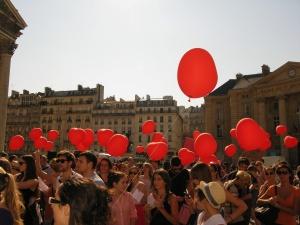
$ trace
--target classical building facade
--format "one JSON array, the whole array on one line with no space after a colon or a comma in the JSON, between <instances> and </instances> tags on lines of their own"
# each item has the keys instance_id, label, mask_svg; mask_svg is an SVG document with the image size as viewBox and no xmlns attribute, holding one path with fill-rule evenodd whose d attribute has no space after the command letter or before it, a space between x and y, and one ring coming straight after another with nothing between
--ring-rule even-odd
<instances>
[{"instance_id":1,"label":"classical building facade","mask_svg":"<svg viewBox=\"0 0 300 225\"><path fill-rule=\"evenodd\" d=\"M4 147L5 139L7 107L8 99L8 90L9 82L10 68L11 58L17 46L16 40L22 33L19 31L22 30L27 26L25 22L20 15L17 10L9 0L2 0L0 3L0 107L0 151L2 151Z\"/></svg>"},{"instance_id":2,"label":"classical building facade","mask_svg":"<svg viewBox=\"0 0 300 225\"><path fill-rule=\"evenodd\" d=\"M300 156L300 150L286 150L283 146L283 139L275 135L275 127L279 124L285 124L288 128L288 133L293 136L300 138L300 62L288 62L271 72L267 65L262 65L262 73L247 75L237 74L235 79L231 79L222 85L205 98L205 122L206 130L214 134L218 142L218 155L222 158L224 157L222 153L226 145L232 143L229 133L230 129L236 126L237 122L242 118L246 117L250 117L256 120L265 130L271 134L272 147L267 153L267 155L278 156L283 156L293 165L299 164Z\"/></svg>"},{"instance_id":3,"label":"classical building facade","mask_svg":"<svg viewBox=\"0 0 300 225\"><path fill-rule=\"evenodd\" d=\"M205 131L205 107L203 103L199 108L199 106L193 107L195 106L191 106L187 108L186 108L182 106L180 108L180 115L182 116L183 120L183 136L186 137L192 137L193 133L194 130Z\"/></svg>"}]
</instances>

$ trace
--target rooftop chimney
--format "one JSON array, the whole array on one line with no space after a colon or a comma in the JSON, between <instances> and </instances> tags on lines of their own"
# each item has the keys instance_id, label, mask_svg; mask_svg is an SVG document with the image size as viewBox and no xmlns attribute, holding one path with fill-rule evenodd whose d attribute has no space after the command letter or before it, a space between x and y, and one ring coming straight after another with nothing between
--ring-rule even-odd
<instances>
[{"instance_id":1,"label":"rooftop chimney","mask_svg":"<svg viewBox=\"0 0 300 225\"><path fill-rule=\"evenodd\" d=\"M270 72L270 67L268 65L264 64L261 66L262 70L262 74L264 75L268 75Z\"/></svg>"},{"instance_id":2,"label":"rooftop chimney","mask_svg":"<svg viewBox=\"0 0 300 225\"><path fill-rule=\"evenodd\" d=\"M241 73L237 73L236 75L236 79L241 79L243 76L243 74Z\"/></svg>"}]
</instances>

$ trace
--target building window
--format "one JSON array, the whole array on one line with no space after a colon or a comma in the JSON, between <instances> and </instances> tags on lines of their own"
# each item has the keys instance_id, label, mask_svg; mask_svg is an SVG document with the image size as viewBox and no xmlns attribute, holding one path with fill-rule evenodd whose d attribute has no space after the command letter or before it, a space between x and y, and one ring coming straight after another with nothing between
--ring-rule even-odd
<instances>
[{"instance_id":1,"label":"building window","mask_svg":"<svg viewBox=\"0 0 300 225\"><path fill-rule=\"evenodd\" d=\"M139 117L139 123L142 123L142 117Z\"/></svg>"},{"instance_id":2,"label":"building window","mask_svg":"<svg viewBox=\"0 0 300 225\"><path fill-rule=\"evenodd\" d=\"M245 116L250 116L250 106L247 102L245 105L244 103L244 112Z\"/></svg>"},{"instance_id":3,"label":"building window","mask_svg":"<svg viewBox=\"0 0 300 225\"><path fill-rule=\"evenodd\" d=\"M139 112L142 113L142 108L141 109L140 107Z\"/></svg>"},{"instance_id":4,"label":"building window","mask_svg":"<svg viewBox=\"0 0 300 225\"><path fill-rule=\"evenodd\" d=\"M163 132L163 129L164 127L162 123L160 126L160 132Z\"/></svg>"},{"instance_id":5,"label":"building window","mask_svg":"<svg viewBox=\"0 0 300 225\"><path fill-rule=\"evenodd\" d=\"M100 124L103 125L104 124L104 120L100 120Z\"/></svg>"},{"instance_id":6,"label":"building window","mask_svg":"<svg viewBox=\"0 0 300 225\"><path fill-rule=\"evenodd\" d=\"M110 126L112 124L111 120L109 120L108 123Z\"/></svg>"},{"instance_id":7,"label":"building window","mask_svg":"<svg viewBox=\"0 0 300 225\"><path fill-rule=\"evenodd\" d=\"M164 122L164 120L163 116L160 116L160 122Z\"/></svg>"},{"instance_id":8,"label":"building window","mask_svg":"<svg viewBox=\"0 0 300 225\"><path fill-rule=\"evenodd\" d=\"M221 109L217 109L217 119L219 122L222 118L222 116Z\"/></svg>"},{"instance_id":9,"label":"building window","mask_svg":"<svg viewBox=\"0 0 300 225\"><path fill-rule=\"evenodd\" d=\"M150 116L147 116L147 120L150 120Z\"/></svg>"},{"instance_id":10,"label":"building window","mask_svg":"<svg viewBox=\"0 0 300 225\"><path fill-rule=\"evenodd\" d=\"M163 113L163 108L160 108L160 113Z\"/></svg>"},{"instance_id":11,"label":"building window","mask_svg":"<svg viewBox=\"0 0 300 225\"><path fill-rule=\"evenodd\" d=\"M131 125L132 123L131 119L128 119L128 125Z\"/></svg>"},{"instance_id":12,"label":"building window","mask_svg":"<svg viewBox=\"0 0 300 225\"><path fill-rule=\"evenodd\" d=\"M217 137L223 137L223 131L221 125L217 125Z\"/></svg>"},{"instance_id":13,"label":"building window","mask_svg":"<svg viewBox=\"0 0 300 225\"><path fill-rule=\"evenodd\" d=\"M139 126L139 132L142 132L142 126Z\"/></svg>"},{"instance_id":14,"label":"building window","mask_svg":"<svg viewBox=\"0 0 300 225\"><path fill-rule=\"evenodd\" d=\"M168 135L168 142L172 142L172 135Z\"/></svg>"},{"instance_id":15,"label":"building window","mask_svg":"<svg viewBox=\"0 0 300 225\"><path fill-rule=\"evenodd\" d=\"M116 124L117 126L118 122L115 118L114 123L115 126Z\"/></svg>"},{"instance_id":16,"label":"building window","mask_svg":"<svg viewBox=\"0 0 300 225\"><path fill-rule=\"evenodd\" d=\"M298 127L300 126L300 103L297 107L296 113L297 117Z\"/></svg>"},{"instance_id":17,"label":"building window","mask_svg":"<svg viewBox=\"0 0 300 225\"><path fill-rule=\"evenodd\" d=\"M125 119L122 119L122 123L124 126L125 122Z\"/></svg>"},{"instance_id":18,"label":"building window","mask_svg":"<svg viewBox=\"0 0 300 225\"><path fill-rule=\"evenodd\" d=\"M95 125L98 125L98 120L95 120Z\"/></svg>"},{"instance_id":19,"label":"building window","mask_svg":"<svg viewBox=\"0 0 300 225\"><path fill-rule=\"evenodd\" d=\"M157 122L157 119L155 115L153 118L154 122Z\"/></svg>"},{"instance_id":20,"label":"building window","mask_svg":"<svg viewBox=\"0 0 300 225\"><path fill-rule=\"evenodd\" d=\"M171 123L172 121L172 116L168 116L168 122Z\"/></svg>"},{"instance_id":21,"label":"building window","mask_svg":"<svg viewBox=\"0 0 300 225\"><path fill-rule=\"evenodd\" d=\"M273 107L274 112L278 112L279 111L279 107L278 102L274 102Z\"/></svg>"},{"instance_id":22,"label":"building window","mask_svg":"<svg viewBox=\"0 0 300 225\"><path fill-rule=\"evenodd\" d=\"M273 118L274 129L272 130L275 130L276 126L280 125L279 124L279 116L277 115L276 114Z\"/></svg>"},{"instance_id":23,"label":"building window","mask_svg":"<svg viewBox=\"0 0 300 225\"><path fill-rule=\"evenodd\" d=\"M139 142L142 142L142 137L143 136L139 135Z\"/></svg>"},{"instance_id":24,"label":"building window","mask_svg":"<svg viewBox=\"0 0 300 225\"><path fill-rule=\"evenodd\" d=\"M169 106L168 111L168 113L171 113L171 108Z\"/></svg>"},{"instance_id":25,"label":"building window","mask_svg":"<svg viewBox=\"0 0 300 225\"><path fill-rule=\"evenodd\" d=\"M150 108L149 109L148 107L147 112L150 113Z\"/></svg>"},{"instance_id":26,"label":"building window","mask_svg":"<svg viewBox=\"0 0 300 225\"><path fill-rule=\"evenodd\" d=\"M168 132L172 132L172 125L169 124L168 127Z\"/></svg>"}]
</instances>

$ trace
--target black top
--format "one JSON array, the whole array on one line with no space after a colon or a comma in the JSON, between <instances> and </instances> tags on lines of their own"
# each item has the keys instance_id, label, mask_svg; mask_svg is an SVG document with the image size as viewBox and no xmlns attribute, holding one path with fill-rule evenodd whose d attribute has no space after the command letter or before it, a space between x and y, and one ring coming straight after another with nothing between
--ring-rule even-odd
<instances>
[{"instance_id":1,"label":"black top","mask_svg":"<svg viewBox=\"0 0 300 225\"><path fill-rule=\"evenodd\" d=\"M182 169L179 173L177 173L172 170L169 171L169 173L171 180L171 192L178 196L184 197L185 192L189 181L189 173L186 169Z\"/></svg>"},{"instance_id":2,"label":"black top","mask_svg":"<svg viewBox=\"0 0 300 225\"><path fill-rule=\"evenodd\" d=\"M0 225L13 225L13 218L9 210L4 208L0 208Z\"/></svg>"},{"instance_id":3,"label":"black top","mask_svg":"<svg viewBox=\"0 0 300 225\"><path fill-rule=\"evenodd\" d=\"M150 225L172 225L172 223L167 220L164 216L157 208L153 208L151 211L151 218ZM171 207L168 202L168 197L169 199L170 193L167 198L165 200L163 204L166 211L171 214Z\"/></svg>"}]
</instances>

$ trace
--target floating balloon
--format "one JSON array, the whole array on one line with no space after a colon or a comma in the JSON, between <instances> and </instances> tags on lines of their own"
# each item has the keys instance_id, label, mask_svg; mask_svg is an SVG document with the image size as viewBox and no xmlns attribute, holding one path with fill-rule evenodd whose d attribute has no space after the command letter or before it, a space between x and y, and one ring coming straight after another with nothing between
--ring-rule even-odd
<instances>
[{"instance_id":1,"label":"floating balloon","mask_svg":"<svg viewBox=\"0 0 300 225\"><path fill-rule=\"evenodd\" d=\"M44 150L47 151L51 151L54 147L54 143L51 141L47 141L44 146Z\"/></svg>"},{"instance_id":2,"label":"floating balloon","mask_svg":"<svg viewBox=\"0 0 300 225\"><path fill-rule=\"evenodd\" d=\"M29 138L33 141L37 140L39 138L42 136L42 129L40 128L32 128L30 132L29 133Z\"/></svg>"},{"instance_id":3,"label":"floating balloon","mask_svg":"<svg viewBox=\"0 0 300 225\"><path fill-rule=\"evenodd\" d=\"M34 143L34 147L37 149L44 149L46 145L47 141L47 139L45 137L41 136L41 137L35 140Z\"/></svg>"},{"instance_id":4,"label":"floating balloon","mask_svg":"<svg viewBox=\"0 0 300 225\"><path fill-rule=\"evenodd\" d=\"M155 122L151 120L149 120L145 121L142 125L142 133L145 134L150 134L154 132L155 130L156 125Z\"/></svg>"},{"instance_id":5,"label":"floating balloon","mask_svg":"<svg viewBox=\"0 0 300 225\"><path fill-rule=\"evenodd\" d=\"M265 132L264 136L262 137L262 141L261 145L259 149L261 151L266 151L271 148L272 144L270 139L270 135L269 134Z\"/></svg>"},{"instance_id":6,"label":"floating balloon","mask_svg":"<svg viewBox=\"0 0 300 225\"><path fill-rule=\"evenodd\" d=\"M139 145L137 146L136 147L136 153L143 153L144 151L144 147L140 145Z\"/></svg>"},{"instance_id":7,"label":"floating balloon","mask_svg":"<svg viewBox=\"0 0 300 225\"><path fill-rule=\"evenodd\" d=\"M216 156L217 155L212 154L212 155L204 157L201 158L200 156L200 161L201 161L206 164L210 164L212 163L219 164L220 162Z\"/></svg>"},{"instance_id":8,"label":"floating balloon","mask_svg":"<svg viewBox=\"0 0 300 225\"><path fill-rule=\"evenodd\" d=\"M21 149L24 145L25 141L24 142L24 137L20 135L14 135L16 136L12 136L9 141L9 149L12 151L17 151Z\"/></svg>"},{"instance_id":9,"label":"floating balloon","mask_svg":"<svg viewBox=\"0 0 300 225\"><path fill-rule=\"evenodd\" d=\"M51 130L49 131L48 131L47 135L47 139L50 141L55 142L59 136L59 132L56 130Z\"/></svg>"},{"instance_id":10,"label":"floating balloon","mask_svg":"<svg viewBox=\"0 0 300 225\"><path fill-rule=\"evenodd\" d=\"M168 145L164 142L150 142L146 147L146 151L148 156L150 160L157 161L164 159L168 151Z\"/></svg>"},{"instance_id":11,"label":"floating balloon","mask_svg":"<svg viewBox=\"0 0 300 225\"><path fill-rule=\"evenodd\" d=\"M71 144L76 146L77 145L83 141L85 136L86 131L80 128L71 128L68 134L68 137Z\"/></svg>"},{"instance_id":12,"label":"floating balloon","mask_svg":"<svg viewBox=\"0 0 300 225\"><path fill-rule=\"evenodd\" d=\"M111 155L112 156L121 156L127 152L127 149L129 142L128 138L124 135L118 134L114 134L109 140L106 147L107 153Z\"/></svg>"},{"instance_id":13,"label":"floating balloon","mask_svg":"<svg viewBox=\"0 0 300 225\"><path fill-rule=\"evenodd\" d=\"M189 137L185 137L183 145L183 148L186 148L192 151L194 151L194 139Z\"/></svg>"},{"instance_id":14,"label":"floating balloon","mask_svg":"<svg viewBox=\"0 0 300 225\"><path fill-rule=\"evenodd\" d=\"M233 144L229 144L231 145L227 145L224 150L224 153L229 157L231 157L236 153L237 149L235 145Z\"/></svg>"},{"instance_id":15,"label":"floating balloon","mask_svg":"<svg viewBox=\"0 0 300 225\"><path fill-rule=\"evenodd\" d=\"M194 150L196 154L197 155L201 158L205 158L215 153L217 149L217 143L214 137L209 133L201 133L197 138L194 143Z\"/></svg>"},{"instance_id":16,"label":"floating balloon","mask_svg":"<svg viewBox=\"0 0 300 225\"><path fill-rule=\"evenodd\" d=\"M206 50L199 48L194 48L185 53L181 59L178 67L177 76L178 81L180 88L185 95L191 98L197 98L205 96L209 94L215 87L217 83L217 73L214 61L212 57Z\"/></svg>"},{"instance_id":17,"label":"floating balloon","mask_svg":"<svg viewBox=\"0 0 300 225\"><path fill-rule=\"evenodd\" d=\"M280 136L285 134L287 131L287 127L284 125L280 125L276 126L276 134Z\"/></svg>"},{"instance_id":18,"label":"floating balloon","mask_svg":"<svg viewBox=\"0 0 300 225\"><path fill-rule=\"evenodd\" d=\"M292 136L286 136L284 139L284 144L285 148L294 148L298 146L298 139Z\"/></svg>"},{"instance_id":19,"label":"floating balloon","mask_svg":"<svg viewBox=\"0 0 300 225\"><path fill-rule=\"evenodd\" d=\"M83 143L80 143L75 146L77 150L81 151L82 152L87 151L88 150L90 146L88 146Z\"/></svg>"},{"instance_id":20,"label":"floating balloon","mask_svg":"<svg viewBox=\"0 0 300 225\"><path fill-rule=\"evenodd\" d=\"M258 125L256 121L250 118L243 118L237 123L236 130L237 140L239 145L243 150L248 151L252 151L260 149L264 140L265 137L266 139L266 132Z\"/></svg>"},{"instance_id":21,"label":"floating balloon","mask_svg":"<svg viewBox=\"0 0 300 225\"><path fill-rule=\"evenodd\" d=\"M88 147L89 148L94 142L94 131L92 129L88 128L87 129L83 129L85 130L85 134L84 138L82 142L83 145Z\"/></svg>"},{"instance_id":22,"label":"floating balloon","mask_svg":"<svg viewBox=\"0 0 300 225\"><path fill-rule=\"evenodd\" d=\"M182 165L188 165L194 162L196 159L195 153L186 148L181 148L178 152L178 156L180 160Z\"/></svg>"},{"instance_id":23,"label":"floating balloon","mask_svg":"<svg viewBox=\"0 0 300 225\"><path fill-rule=\"evenodd\" d=\"M193 138L195 141L197 137L201 134L199 130L194 130L193 133Z\"/></svg>"},{"instance_id":24,"label":"floating balloon","mask_svg":"<svg viewBox=\"0 0 300 225\"><path fill-rule=\"evenodd\" d=\"M152 137L152 142L161 142L162 141L164 137L162 133L160 132L155 132Z\"/></svg>"},{"instance_id":25,"label":"floating balloon","mask_svg":"<svg viewBox=\"0 0 300 225\"><path fill-rule=\"evenodd\" d=\"M110 129L99 129L97 132L97 136L98 144L103 147L107 147L106 146L110 138L114 135L114 131L113 131Z\"/></svg>"},{"instance_id":26,"label":"floating balloon","mask_svg":"<svg viewBox=\"0 0 300 225\"><path fill-rule=\"evenodd\" d=\"M236 133L236 129L234 128L233 127L230 131L230 136L235 139L237 138Z\"/></svg>"}]
</instances>

